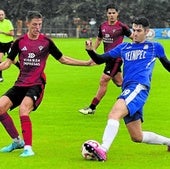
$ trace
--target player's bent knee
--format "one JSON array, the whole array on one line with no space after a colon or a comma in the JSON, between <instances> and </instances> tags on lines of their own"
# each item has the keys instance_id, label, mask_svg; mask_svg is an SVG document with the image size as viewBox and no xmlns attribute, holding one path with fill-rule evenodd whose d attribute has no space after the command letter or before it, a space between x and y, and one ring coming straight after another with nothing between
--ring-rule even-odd
<instances>
[{"instance_id":1,"label":"player's bent knee","mask_svg":"<svg viewBox=\"0 0 170 169\"><path fill-rule=\"evenodd\" d=\"M112 81L117 87L121 87L122 86L122 82L123 81L119 80L112 79Z\"/></svg>"},{"instance_id":2,"label":"player's bent knee","mask_svg":"<svg viewBox=\"0 0 170 169\"><path fill-rule=\"evenodd\" d=\"M140 143L142 142L142 136L141 138L139 137L131 137L131 139L133 142Z\"/></svg>"}]
</instances>

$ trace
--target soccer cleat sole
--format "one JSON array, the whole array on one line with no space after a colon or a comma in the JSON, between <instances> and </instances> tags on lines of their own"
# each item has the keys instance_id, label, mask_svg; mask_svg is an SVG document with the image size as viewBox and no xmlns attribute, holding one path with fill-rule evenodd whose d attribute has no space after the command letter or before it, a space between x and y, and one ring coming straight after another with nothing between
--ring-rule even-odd
<instances>
[{"instance_id":1,"label":"soccer cleat sole","mask_svg":"<svg viewBox=\"0 0 170 169\"><path fill-rule=\"evenodd\" d=\"M90 144L85 143L84 145L87 151L89 151L89 153L93 153L97 160L100 161L105 161L96 151Z\"/></svg>"}]
</instances>

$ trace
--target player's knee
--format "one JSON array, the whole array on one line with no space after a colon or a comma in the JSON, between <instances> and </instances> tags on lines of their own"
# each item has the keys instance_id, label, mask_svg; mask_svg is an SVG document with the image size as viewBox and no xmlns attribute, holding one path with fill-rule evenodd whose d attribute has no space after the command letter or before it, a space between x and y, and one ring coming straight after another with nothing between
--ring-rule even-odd
<instances>
[{"instance_id":1,"label":"player's knee","mask_svg":"<svg viewBox=\"0 0 170 169\"><path fill-rule=\"evenodd\" d=\"M122 79L116 79L112 78L112 82L118 87L121 87L122 85Z\"/></svg>"},{"instance_id":2,"label":"player's knee","mask_svg":"<svg viewBox=\"0 0 170 169\"><path fill-rule=\"evenodd\" d=\"M131 137L131 139L133 142L140 143L142 142L142 137L138 137L140 136L136 137Z\"/></svg>"},{"instance_id":3,"label":"player's knee","mask_svg":"<svg viewBox=\"0 0 170 169\"><path fill-rule=\"evenodd\" d=\"M100 80L100 85L103 86L107 86L108 83L110 79L102 78Z\"/></svg>"},{"instance_id":4,"label":"player's knee","mask_svg":"<svg viewBox=\"0 0 170 169\"><path fill-rule=\"evenodd\" d=\"M118 83L115 83L117 87L121 87L122 86L122 82Z\"/></svg>"}]
</instances>

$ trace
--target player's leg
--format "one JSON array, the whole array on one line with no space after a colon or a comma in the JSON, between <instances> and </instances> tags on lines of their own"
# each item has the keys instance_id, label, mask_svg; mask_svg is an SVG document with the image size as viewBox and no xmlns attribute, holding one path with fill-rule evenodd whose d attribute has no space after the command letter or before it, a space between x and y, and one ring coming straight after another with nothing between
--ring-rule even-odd
<instances>
[{"instance_id":1,"label":"player's leg","mask_svg":"<svg viewBox=\"0 0 170 169\"><path fill-rule=\"evenodd\" d=\"M119 58L114 60L113 61L114 64L112 70L110 74L112 78L112 80L118 87L122 86L122 83L123 79L121 70L122 60Z\"/></svg>"},{"instance_id":2,"label":"player's leg","mask_svg":"<svg viewBox=\"0 0 170 169\"><path fill-rule=\"evenodd\" d=\"M142 108L148 95L148 91L147 91L145 86L138 84L133 84L131 85L126 87L121 94L110 112L108 121L104 131L101 147L100 147L97 149L96 149L90 145L92 148L91 150L95 149L94 155L96 154L102 158L102 156L104 160L104 158L106 156L102 155L108 151L118 132L119 127L119 123L120 119L124 118L125 122L128 123L131 119L131 115L133 116L137 111L140 107ZM136 118L138 118L137 120L141 118L137 116ZM130 120L129 118L130 116Z\"/></svg>"},{"instance_id":3,"label":"player's leg","mask_svg":"<svg viewBox=\"0 0 170 169\"><path fill-rule=\"evenodd\" d=\"M121 69L122 61L119 57L118 59L110 59L106 64L104 71L100 80L100 84L97 92L94 98L93 98L89 107L84 109L79 110L81 113L86 114L90 114L94 113L97 106L105 95L107 91L107 87L110 80L112 79L112 80L119 88L122 84L122 78Z\"/></svg>"},{"instance_id":4,"label":"player's leg","mask_svg":"<svg viewBox=\"0 0 170 169\"><path fill-rule=\"evenodd\" d=\"M90 153L93 153L96 158L100 160L98 161L105 161L106 159L106 153L109 149L117 134L119 129L119 122L122 118L128 114L128 110L126 106L125 101L122 99L118 99L114 106L113 107L109 115L109 117L103 134L102 143L100 147L95 147L92 145L91 144L87 145L87 151L88 149Z\"/></svg>"},{"instance_id":5,"label":"player's leg","mask_svg":"<svg viewBox=\"0 0 170 169\"><path fill-rule=\"evenodd\" d=\"M24 144L24 143L20 137L18 132L14 124L12 119L7 112L7 111L12 105L12 103L10 99L6 96L2 96L0 99L0 121L6 130L9 135L13 140L13 144L12 142L11 144L0 149L0 152L10 152L16 149L18 149L23 148Z\"/></svg>"},{"instance_id":6,"label":"player's leg","mask_svg":"<svg viewBox=\"0 0 170 169\"><path fill-rule=\"evenodd\" d=\"M140 143L154 144L163 145L167 145L169 149L170 143L170 138L163 136L153 132L147 131L142 131L141 126L141 121L139 120L135 121L134 121L127 124L126 125L132 140L132 141Z\"/></svg>"},{"instance_id":7,"label":"player's leg","mask_svg":"<svg viewBox=\"0 0 170 169\"><path fill-rule=\"evenodd\" d=\"M95 111L97 106L105 95L107 91L107 87L110 80L117 74L120 69L120 65L122 64L118 63L117 63L115 59L110 59L106 64L106 65L103 72L102 77L101 75L99 86L97 92L95 96L92 100L90 105L88 106L90 107L84 108L79 110L80 113L85 114L94 114ZM118 81L118 76L116 77L117 81ZM119 84L121 83L119 80ZM120 80L122 80L121 78ZM117 83L116 85L118 85Z\"/></svg>"},{"instance_id":8,"label":"player's leg","mask_svg":"<svg viewBox=\"0 0 170 169\"><path fill-rule=\"evenodd\" d=\"M24 147L24 151L23 152L20 156L24 157L29 156L35 155L34 154L34 152L32 150L32 124L31 120L29 116L29 114L33 109L33 103L34 105L32 98L31 98L27 96L25 96L19 108L20 119L22 132L23 138L25 143Z\"/></svg>"},{"instance_id":9,"label":"player's leg","mask_svg":"<svg viewBox=\"0 0 170 169\"><path fill-rule=\"evenodd\" d=\"M143 136L141 125L141 119L139 119L134 121L133 121L126 124L126 126L130 135L132 141L137 142L142 142Z\"/></svg>"},{"instance_id":10,"label":"player's leg","mask_svg":"<svg viewBox=\"0 0 170 169\"><path fill-rule=\"evenodd\" d=\"M170 146L170 138L165 137L160 135L153 132L147 131L142 131L141 122L142 121L143 121L142 109L145 103L148 96L148 92L149 92L145 86L139 84L135 87L136 86L131 86L133 87L128 89L132 91L133 91L126 99L127 106L129 111L129 113L124 119L125 122L130 135L132 140L135 142L151 144L160 144ZM132 95L133 97L133 101L131 101L131 99ZM125 91L126 95L128 94L126 92L129 90ZM137 96L134 97L134 94L135 95Z\"/></svg>"},{"instance_id":11,"label":"player's leg","mask_svg":"<svg viewBox=\"0 0 170 169\"><path fill-rule=\"evenodd\" d=\"M103 73L100 79L99 87L96 94L91 103L90 108L94 109L92 110L96 109L97 106L105 95L107 91L107 87L109 82L111 79L112 78L108 75L104 73Z\"/></svg>"},{"instance_id":12,"label":"player's leg","mask_svg":"<svg viewBox=\"0 0 170 169\"><path fill-rule=\"evenodd\" d=\"M112 79L115 84L119 87L122 85L122 78L121 69L122 61L119 57L118 59L110 59L106 64L104 71L100 80L100 84L97 92L95 97L93 99L90 106L89 107L93 110L95 110L97 106L105 95L107 91L107 87L110 80Z\"/></svg>"},{"instance_id":13,"label":"player's leg","mask_svg":"<svg viewBox=\"0 0 170 169\"><path fill-rule=\"evenodd\" d=\"M112 79L113 82L119 87L123 86L122 85L123 77L122 78L122 73L121 72L117 72L117 73Z\"/></svg>"},{"instance_id":14,"label":"player's leg","mask_svg":"<svg viewBox=\"0 0 170 169\"><path fill-rule=\"evenodd\" d=\"M106 94L108 83L111 79L112 78L108 75L104 73L103 73L100 79L99 87L95 96L92 100L90 105L88 106L90 107L84 108L79 110L80 113L85 114L94 114L95 111L97 106L100 102L101 100L104 96Z\"/></svg>"},{"instance_id":15,"label":"player's leg","mask_svg":"<svg viewBox=\"0 0 170 169\"><path fill-rule=\"evenodd\" d=\"M20 114L20 119L22 131L23 136L25 144L23 153L19 156L23 157L26 157L34 155L34 153L32 149L32 124L31 120L29 116L30 112L37 109L42 100L44 92L44 85L36 85L38 86L34 86L30 87L26 94L26 95L23 100L19 108Z\"/></svg>"}]
</instances>

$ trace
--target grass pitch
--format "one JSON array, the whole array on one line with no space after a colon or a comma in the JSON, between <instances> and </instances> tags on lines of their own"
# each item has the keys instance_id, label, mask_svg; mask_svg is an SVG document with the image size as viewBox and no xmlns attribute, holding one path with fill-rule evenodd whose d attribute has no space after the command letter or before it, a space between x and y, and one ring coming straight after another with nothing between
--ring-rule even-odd
<instances>
[{"instance_id":1,"label":"grass pitch","mask_svg":"<svg viewBox=\"0 0 170 169\"><path fill-rule=\"evenodd\" d=\"M23 150L17 150L11 153L0 153L0 157L1 161L0 166L1 169L38 169L36 168L45 169L115 169L113 168L122 169L164 169L169 168L170 154L166 152L166 146L159 146L140 144L136 144L131 142L123 121L121 123L119 132L108 154L108 159L106 162L86 161L81 156L80 150L83 142L90 139L94 139L100 142L106 122L108 113L120 92L120 88L118 88L110 82L108 88L107 94L99 105L95 114L86 116L79 113L78 110L88 105L95 94L97 90L99 81L104 65L89 67L78 67L63 65L56 61L51 57L49 57L46 68L47 82L44 99L37 111L31 113L31 117L33 124L33 149L35 152L35 156L28 158L22 158L18 156ZM168 82L170 81L170 75L167 71L163 69L158 60L153 73L152 86L150 95L144 108L144 117L143 130L150 130L161 134L170 137L169 126L170 112L169 103L170 95L169 97L170 86ZM88 60L89 58L84 48L85 39L55 39L55 41L60 50L66 55L77 58ZM0 83L0 92L1 94L7 90L11 86L12 86L18 74L18 70L14 65L10 69L3 72L5 80L3 83ZM11 142L11 140L1 125L0 127L0 147L4 146ZM18 108L10 112L20 132L20 125L18 115ZM170 40L159 40L165 48L168 57L170 58L170 53L169 46ZM102 44L98 51L98 52L102 52Z\"/></svg>"}]
</instances>

